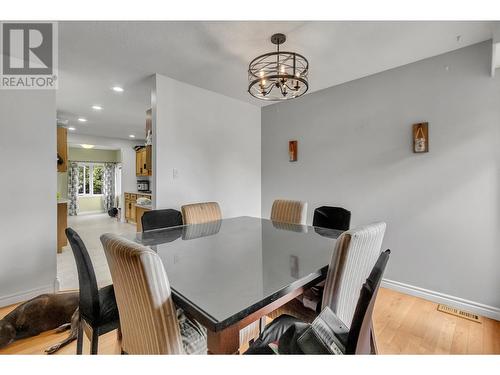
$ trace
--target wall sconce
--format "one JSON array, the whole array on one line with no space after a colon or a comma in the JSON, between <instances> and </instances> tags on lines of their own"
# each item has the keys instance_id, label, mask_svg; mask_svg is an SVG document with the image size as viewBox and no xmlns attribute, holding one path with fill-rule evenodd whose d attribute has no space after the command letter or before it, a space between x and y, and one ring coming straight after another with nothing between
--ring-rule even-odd
<instances>
[{"instance_id":1,"label":"wall sconce","mask_svg":"<svg viewBox=\"0 0 500 375\"><path fill-rule=\"evenodd\" d=\"M289 160L290 162L294 162L297 161L298 143L298 141L294 140L290 141L289 142Z\"/></svg>"},{"instance_id":2,"label":"wall sconce","mask_svg":"<svg viewBox=\"0 0 500 375\"><path fill-rule=\"evenodd\" d=\"M424 153L429 151L429 140L428 123L426 122L424 123L418 123L413 125L413 149L414 153Z\"/></svg>"}]
</instances>

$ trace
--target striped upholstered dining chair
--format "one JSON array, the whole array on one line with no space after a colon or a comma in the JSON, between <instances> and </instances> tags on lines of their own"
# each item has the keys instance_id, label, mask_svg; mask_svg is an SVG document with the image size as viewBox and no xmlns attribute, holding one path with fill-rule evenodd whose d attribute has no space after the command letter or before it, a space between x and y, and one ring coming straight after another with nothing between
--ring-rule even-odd
<instances>
[{"instance_id":1,"label":"striped upholstered dining chair","mask_svg":"<svg viewBox=\"0 0 500 375\"><path fill-rule=\"evenodd\" d=\"M222 220L222 214L218 202L206 202L204 203L199 203L184 205L181 208L183 222L185 225L194 224L199 224L213 221Z\"/></svg>"},{"instance_id":2,"label":"striped upholstered dining chair","mask_svg":"<svg viewBox=\"0 0 500 375\"><path fill-rule=\"evenodd\" d=\"M386 229L386 225L383 221L359 227L345 232L338 239L336 244L337 250L333 253L329 267L322 299L322 308L328 306L341 320L348 327L350 327L355 310L360 291L363 284L368 277L378 258L381 252L381 248Z\"/></svg>"},{"instance_id":3,"label":"striped upholstered dining chair","mask_svg":"<svg viewBox=\"0 0 500 375\"><path fill-rule=\"evenodd\" d=\"M287 200L274 200L272 207L270 220L280 222L295 224L300 224L305 225L307 216L307 202Z\"/></svg>"},{"instance_id":4,"label":"striped upholstered dining chair","mask_svg":"<svg viewBox=\"0 0 500 375\"><path fill-rule=\"evenodd\" d=\"M390 250L386 250L380 254L366 281L361 288L352 319L349 328L327 305L321 312L317 318L310 324L306 324L299 319L286 315L282 315L269 324L258 338L245 353L250 354L274 354L276 350L280 354L377 354L372 325L372 318L377 294L390 254ZM273 350L270 345L275 345Z\"/></svg>"},{"instance_id":5,"label":"striped upholstered dining chair","mask_svg":"<svg viewBox=\"0 0 500 375\"><path fill-rule=\"evenodd\" d=\"M350 327L360 290L380 254L386 227L385 222L379 222L352 229L342 233L336 242L330 263L325 283L323 294L318 301L313 301L312 296L302 296L302 298L310 298L309 303L318 303L318 312L328 306L339 317L346 326ZM268 315L272 318L285 314L293 316L305 321L313 321L316 315L312 310L305 307L295 299Z\"/></svg>"},{"instance_id":6,"label":"striped upholstered dining chair","mask_svg":"<svg viewBox=\"0 0 500 375\"><path fill-rule=\"evenodd\" d=\"M111 273L121 322L122 336L122 352L129 354L207 354L206 330L198 323L187 318L183 313L181 309L177 309L173 302L168 278L161 260L157 253L148 248L110 233L100 236Z\"/></svg>"}]
</instances>

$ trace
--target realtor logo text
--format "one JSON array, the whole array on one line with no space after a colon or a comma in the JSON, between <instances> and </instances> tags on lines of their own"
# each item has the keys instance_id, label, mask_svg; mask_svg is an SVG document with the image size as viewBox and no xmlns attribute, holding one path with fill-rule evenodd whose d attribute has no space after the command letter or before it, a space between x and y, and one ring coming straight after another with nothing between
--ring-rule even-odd
<instances>
[{"instance_id":1,"label":"realtor logo text","mask_svg":"<svg viewBox=\"0 0 500 375\"><path fill-rule=\"evenodd\" d=\"M57 24L49 22L43 23L12 23L2 22L0 27L1 33L1 44L0 49L2 54L0 70L0 89L57 89Z\"/></svg>"}]
</instances>

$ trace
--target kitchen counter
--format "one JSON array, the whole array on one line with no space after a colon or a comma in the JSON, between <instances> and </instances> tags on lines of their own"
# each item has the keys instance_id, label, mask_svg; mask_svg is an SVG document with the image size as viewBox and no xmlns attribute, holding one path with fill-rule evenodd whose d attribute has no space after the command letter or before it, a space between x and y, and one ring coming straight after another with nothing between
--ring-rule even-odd
<instances>
[{"instance_id":1,"label":"kitchen counter","mask_svg":"<svg viewBox=\"0 0 500 375\"><path fill-rule=\"evenodd\" d=\"M70 202L69 199L59 198L57 200L57 204L64 204L64 203L68 204Z\"/></svg>"},{"instance_id":2,"label":"kitchen counter","mask_svg":"<svg viewBox=\"0 0 500 375\"><path fill-rule=\"evenodd\" d=\"M151 204L147 205L141 205L136 203L135 205L136 209L137 207L142 208L148 210L152 210L152 206Z\"/></svg>"}]
</instances>

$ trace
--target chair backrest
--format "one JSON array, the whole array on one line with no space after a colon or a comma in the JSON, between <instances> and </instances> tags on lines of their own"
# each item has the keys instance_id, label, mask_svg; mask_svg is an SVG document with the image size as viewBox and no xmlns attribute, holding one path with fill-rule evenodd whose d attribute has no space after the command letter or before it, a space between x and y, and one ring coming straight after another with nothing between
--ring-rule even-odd
<instances>
[{"instance_id":1,"label":"chair backrest","mask_svg":"<svg viewBox=\"0 0 500 375\"><path fill-rule=\"evenodd\" d=\"M323 294L322 307L329 306L344 324L349 328L353 318L360 290L374 265L381 251L381 247L385 232L386 224L382 222L372 224L355 228L345 232L337 239L330 263Z\"/></svg>"},{"instance_id":2,"label":"chair backrest","mask_svg":"<svg viewBox=\"0 0 500 375\"><path fill-rule=\"evenodd\" d=\"M113 281L116 299L120 317L120 323L122 334L122 349L128 354L180 354L184 353L179 325L168 279L160 257L153 251L141 245L112 234L107 233L100 237L103 245Z\"/></svg>"},{"instance_id":3,"label":"chair backrest","mask_svg":"<svg viewBox=\"0 0 500 375\"><path fill-rule=\"evenodd\" d=\"M71 228L66 228L65 232L73 252L77 268L79 285L79 311L82 317L90 323L97 324L100 317L100 307L98 289L97 283L92 263L86 247L78 234Z\"/></svg>"},{"instance_id":4,"label":"chair backrest","mask_svg":"<svg viewBox=\"0 0 500 375\"><path fill-rule=\"evenodd\" d=\"M183 224L181 212L173 209L162 209L158 210L145 211L141 218L142 230L146 231L177 226L181 225Z\"/></svg>"},{"instance_id":5,"label":"chair backrest","mask_svg":"<svg viewBox=\"0 0 500 375\"><path fill-rule=\"evenodd\" d=\"M299 233L308 233L308 230L310 228L306 225L296 224L284 222L274 221L272 221L272 223L273 227L279 230L283 230L296 232Z\"/></svg>"},{"instance_id":6,"label":"chair backrest","mask_svg":"<svg viewBox=\"0 0 500 375\"><path fill-rule=\"evenodd\" d=\"M369 276L366 281L362 286L355 312L348 335L346 349L346 354L371 354L371 348L370 342L372 333L372 316L377 294L382 278L385 269L390 255L390 250L386 250L380 254Z\"/></svg>"},{"instance_id":7,"label":"chair backrest","mask_svg":"<svg viewBox=\"0 0 500 375\"><path fill-rule=\"evenodd\" d=\"M277 222L282 222L294 224L300 224L305 225L307 216L307 202L287 200L279 200L274 201L272 206L271 215L270 219Z\"/></svg>"},{"instance_id":8,"label":"chair backrest","mask_svg":"<svg viewBox=\"0 0 500 375\"><path fill-rule=\"evenodd\" d=\"M220 231L222 224L222 220L218 220L199 224L187 225L182 228L182 240L191 240L216 234Z\"/></svg>"},{"instance_id":9,"label":"chair backrest","mask_svg":"<svg viewBox=\"0 0 500 375\"><path fill-rule=\"evenodd\" d=\"M350 226L351 212L341 207L322 206L315 209L313 219L313 226L332 229L341 230L348 230Z\"/></svg>"},{"instance_id":10,"label":"chair backrest","mask_svg":"<svg viewBox=\"0 0 500 375\"><path fill-rule=\"evenodd\" d=\"M222 214L218 202L207 202L205 203L200 203L184 205L181 208L183 222L185 225L192 224L198 224L213 221L222 220Z\"/></svg>"}]
</instances>

